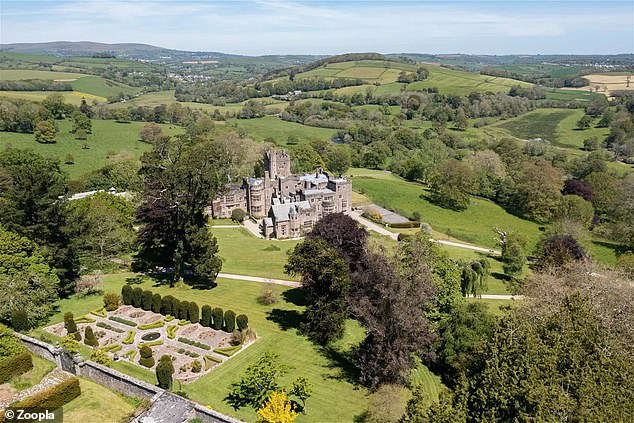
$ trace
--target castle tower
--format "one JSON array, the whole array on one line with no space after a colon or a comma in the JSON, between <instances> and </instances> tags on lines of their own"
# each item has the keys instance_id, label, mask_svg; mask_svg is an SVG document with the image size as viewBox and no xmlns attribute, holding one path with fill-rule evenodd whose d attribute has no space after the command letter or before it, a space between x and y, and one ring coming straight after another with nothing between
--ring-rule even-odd
<instances>
[{"instance_id":1,"label":"castle tower","mask_svg":"<svg viewBox=\"0 0 634 423\"><path fill-rule=\"evenodd\" d=\"M266 156L268 167L269 176L271 179L275 179L287 177L291 175L290 156L288 152L284 151L274 150L267 152Z\"/></svg>"}]
</instances>

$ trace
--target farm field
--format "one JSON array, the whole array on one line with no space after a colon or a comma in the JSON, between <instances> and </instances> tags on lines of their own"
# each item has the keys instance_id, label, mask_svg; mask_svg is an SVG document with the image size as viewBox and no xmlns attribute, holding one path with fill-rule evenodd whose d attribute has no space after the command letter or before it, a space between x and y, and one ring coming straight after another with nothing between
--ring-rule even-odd
<instances>
[{"instance_id":1,"label":"farm field","mask_svg":"<svg viewBox=\"0 0 634 423\"><path fill-rule=\"evenodd\" d=\"M150 145L138 141L138 133L145 124L144 122L119 123L107 120L93 120L93 133L88 135L88 141L76 140L70 132L73 123L68 120L57 121L59 129L55 144L42 144L35 141L33 134L0 132L0 148L11 146L17 148L28 148L42 155L56 158L62 162L61 167L74 179L105 166L108 162L108 158L122 152L126 152L133 157L139 158L142 153L151 149ZM171 125L163 124L162 128L166 134L173 135L183 132L182 128ZM74 164L70 165L63 163L67 154L71 154L74 159ZM90 149L81 149L84 143L89 145Z\"/></svg>"},{"instance_id":2,"label":"farm field","mask_svg":"<svg viewBox=\"0 0 634 423\"><path fill-rule=\"evenodd\" d=\"M368 83L391 83L396 82L398 76L401 71L414 72L416 71L417 66L412 64L391 61L371 60L356 61L326 64L312 70L298 74L294 77L299 79L319 77L327 79L341 78L356 79L361 79Z\"/></svg>"},{"instance_id":3,"label":"farm field","mask_svg":"<svg viewBox=\"0 0 634 423\"><path fill-rule=\"evenodd\" d=\"M613 91L625 90L629 91L634 89L634 74L625 72L607 72L609 73L604 73L584 75L583 77L589 80L590 82L589 86L579 88L580 90L594 92L603 94L607 96L611 96Z\"/></svg>"},{"instance_id":4,"label":"farm field","mask_svg":"<svg viewBox=\"0 0 634 423\"><path fill-rule=\"evenodd\" d=\"M54 93L57 94L61 94L64 98L66 102L78 106L81 104L82 99L85 99L90 105L94 101L100 102L102 103L108 100L104 97L79 91L60 91L56 92L48 91L0 91L0 98L5 97L10 98L21 99L36 102L40 102L45 99L49 95Z\"/></svg>"},{"instance_id":5,"label":"farm field","mask_svg":"<svg viewBox=\"0 0 634 423\"><path fill-rule=\"evenodd\" d=\"M427 88L436 87L441 94L449 94L465 96L473 92L508 92L512 86L520 85L525 86L529 86L533 84L511 79L484 75L457 70L445 68L436 65L426 64L424 65L429 71L429 77L422 81L418 81L407 85L408 90L421 90Z\"/></svg>"},{"instance_id":6,"label":"farm field","mask_svg":"<svg viewBox=\"0 0 634 423\"><path fill-rule=\"evenodd\" d=\"M260 338L248 348L195 382L181 386L192 399L226 414L250 421L254 420L255 411L247 407L236 411L223 401L230 388L231 383L238 381L248 366L269 350L279 355L279 361L291 368L281 382L286 386L299 376L306 376L314 386L314 394L307 402L307 414L299 417L297 422L350 421L364 410L368 403L367 391L351 384L345 376L346 361L345 354L363 338L363 331L355 321L348 322L344 339L335 344L331 350L323 350L297 333L299 318L304 305L301 291L276 285L279 301L269 306L259 304L256 299L262 291L263 284L253 282L219 279L216 287L209 290L193 289L187 286L170 288L145 277L138 286L164 295L170 294L180 299L234 310L237 314L244 313L248 315L250 324ZM60 300L58 310L46 325L62 321L64 312L72 310L77 317L103 305L101 295L87 296L75 296ZM103 290L107 292L119 292L126 279L136 275L128 273L104 276ZM154 374L140 368L133 376L143 376L146 380L154 378ZM128 370L117 363L114 368L124 372Z\"/></svg>"},{"instance_id":7,"label":"farm field","mask_svg":"<svg viewBox=\"0 0 634 423\"><path fill-rule=\"evenodd\" d=\"M312 127L297 123L284 121L276 117L270 116L253 119L228 119L228 123L238 128L242 128L255 140L262 141L268 138L274 139L276 144L282 146L288 145L287 141L290 135L295 136L301 141L307 141L315 139L330 140L337 131L333 129Z\"/></svg>"},{"instance_id":8,"label":"farm field","mask_svg":"<svg viewBox=\"0 0 634 423\"><path fill-rule=\"evenodd\" d=\"M97 76L94 76L81 73L50 71L38 70L6 69L0 69L0 80L9 81L14 81L34 79L51 80L69 83L74 89L72 90L103 98L115 95L122 92L129 95L133 95L139 93L142 89L133 87Z\"/></svg>"},{"instance_id":9,"label":"farm field","mask_svg":"<svg viewBox=\"0 0 634 423\"><path fill-rule=\"evenodd\" d=\"M294 279L283 272L287 259L287 252L293 248L300 241L288 240L267 240L256 237L244 228L212 228L211 231L218 240L219 254L223 261L222 272L279 279Z\"/></svg>"}]
</instances>

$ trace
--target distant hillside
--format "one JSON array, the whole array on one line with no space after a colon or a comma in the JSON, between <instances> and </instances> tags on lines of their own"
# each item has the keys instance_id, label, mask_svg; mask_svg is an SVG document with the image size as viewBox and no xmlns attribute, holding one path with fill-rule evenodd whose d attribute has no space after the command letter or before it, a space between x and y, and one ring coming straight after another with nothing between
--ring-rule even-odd
<instances>
[{"instance_id":1,"label":"distant hillside","mask_svg":"<svg viewBox=\"0 0 634 423\"><path fill-rule=\"evenodd\" d=\"M37 54L48 54L66 56L87 56L98 53L112 53L116 55L128 56L141 54L142 55L150 53L170 52L172 50L147 44L135 43L117 43L113 44L84 41L75 42L63 41L55 41L53 42L0 44L0 49L7 52L11 52Z\"/></svg>"}]
</instances>

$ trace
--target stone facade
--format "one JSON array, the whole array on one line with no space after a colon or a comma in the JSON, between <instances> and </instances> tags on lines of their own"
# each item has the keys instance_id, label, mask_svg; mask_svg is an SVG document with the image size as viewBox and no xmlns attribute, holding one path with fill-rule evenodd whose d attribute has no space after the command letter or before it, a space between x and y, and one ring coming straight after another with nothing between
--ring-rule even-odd
<instances>
[{"instance_id":1,"label":"stone facade","mask_svg":"<svg viewBox=\"0 0 634 423\"><path fill-rule=\"evenodd\" d=\"M266 168L264 178L245 178L242 185L229 185L227 193L213 202L211 207L213 218L227 218L231 216L231 211L236 208L242 209L253 218L262 219L263 234L268 238L297 238L310 231L315 223L324 216L331 213L347 213L351 212L352 194L352 183L344 178L333 178L319 168L314 174L296 175L291 174L291 163L289 153L281 151L271 151L266 154Z\"/></svg>"}]
</instances>

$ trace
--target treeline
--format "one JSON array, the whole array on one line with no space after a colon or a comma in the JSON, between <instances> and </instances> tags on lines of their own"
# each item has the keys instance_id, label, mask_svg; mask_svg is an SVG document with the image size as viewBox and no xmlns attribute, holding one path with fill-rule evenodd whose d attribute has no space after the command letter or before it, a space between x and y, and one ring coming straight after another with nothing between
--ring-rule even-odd
<instances>
[{"instance_id":1,"label":"treeline","mask_svg":"<svg viewBox=\"0 0 634 423\"><path fill-rule=\"evenodd\" d=\"M276 70L267 73L263 75L263 79L271 79L284 76L288 76L293 79L294 75L312 70L324 65L335 63L339 63L353 61L369 60L390 61L402 61L397 58L390 58L378 53L373 53L350 53L332 56L312 62L307 64L286 69Z\"/></svg>"},{"instance_id":2,"label":"treeline","mask_svg":"<svg viewBox=\"0 0 634 423\"><path fill-rule=\"evenodd\" d=\"M539 85L555 88L570 87L577 88L591 85L588 79L581 76L563 77L565 78L553 77L549 75L531 76L517 73L503 69L489 68L485 68L480 71L480 74L485 75L514 79Z\"/></svg>"},{"instance_id":3,"label":"treeline","mask_svg":"<svg viewBox=\"0 0 634 423\"><path fill-rule=\"evenodd\" d=\"M294 91L314 91L362 85L363 81L359 79L348 79L340 78L329 80L322 78L302 78L304 79L258 83L254 85L245 85L230 81L210 82L191 84L178 84L175 91L175 98L179 101L187 101L218 105L223 105L227 103L237 103L253 98L268 97L274 95L282 95Z\"/></svg>"},{"instance_id":4,"label":"treeline","mask_svg":"<svg viewBox=\"0 0 634 423\"><path fill-rule=\"evenodd\" d=\"M33 79L29 80L9 81L0 81L0 91L72 91L73 87L68 83L50 80Z\"/></svg>"}]
</instances>

